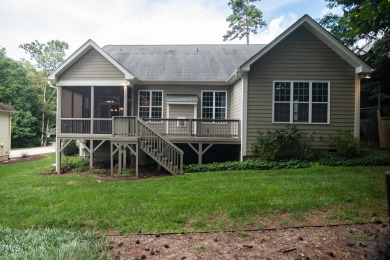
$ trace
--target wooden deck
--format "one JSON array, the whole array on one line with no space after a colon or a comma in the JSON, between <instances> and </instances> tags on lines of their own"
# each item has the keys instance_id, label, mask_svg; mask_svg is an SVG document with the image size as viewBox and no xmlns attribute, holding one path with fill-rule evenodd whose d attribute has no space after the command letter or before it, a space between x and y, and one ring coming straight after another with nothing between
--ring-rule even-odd
<instances>
[{"instance_id":1,"label":"wooden deck","mask_svg":"<svg viewBox=\"0 0 390 260\"><path fill-rule=\"evenodd\" d=\"M144 120L137 117L114 117L111 119L72 119L66 118L60 119L60 124L57 130L56 169L61 169L61 151L69 144L69 140L76 139L82 143L89 154L90 159L94 157L94 152L107 141L110 143L111 170L112 176L114 173L113 159L115 154L118 159L118 171L120 172L126 168L127 151L136 157L136 176L138 176L138 154L139 149L148 155L160 165L173 174L178 174L183 173L183 151L174 144L188 144L191 148L198 156L198 163L201 164L203 155L215 144L240 144L240 120L214 120L192 119L152 119ZM93 167L93 160L90 160L90 167ZM99 141L94 147L94 140Z\"/></svg>"}]
</instances>

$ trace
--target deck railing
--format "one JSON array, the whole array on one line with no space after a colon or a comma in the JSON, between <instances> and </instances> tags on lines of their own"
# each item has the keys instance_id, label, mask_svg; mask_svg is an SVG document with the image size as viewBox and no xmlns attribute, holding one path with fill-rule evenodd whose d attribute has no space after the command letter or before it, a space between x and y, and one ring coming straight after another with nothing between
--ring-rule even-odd
<instances>
[{"instance_id":1,"label":"deck railing","mask_svg":"<svg viewBox=\"0 0 390 260\"><path fill-rule=\"evenodd\" d=\"M61 133L68 134L112 134L112 118L92 118L94 119L88 118L89 119L83 118L61 118Z\"/></svg>"},{"instance_id":2,"label":"deck railing","mask_svg":"<svg viewBox=\"0 0 390 260\"><path fill-rule=\"evenodd\" d=\"M137 117L113 117L113 130L112 134L115 136L137 136Z\"/></svg>"},{"instance_id":3,"label":"deck railing","mask_svg":"<svg viewBox=\"0 0 390 260\"><path fill-rule=\"evenodd\" d=\"M161 134L168 136L176 136L199 137L218 137L235 138L239 138L240 134L240 120L219 120L197 119L148 119L144 121L152 126L156 130Z\"/></svg>"},{"instance_id":4,"label":"deck railing","mask_svg":"<svg viewBox=\"0 0 390 260\"><path fill-rule=\"evenodd\" d=\"M240 121L232 119L222 120L194 119L148 119L142 121L150 126L160 134L164 136L179 137L210 137L233 138L240 138ZM61 118L61 133L68 134L94 134L98 135L103 134L107 134L115 136L137 136L137 117L123 117L86 119L82 118Z\"/></svg>"}]
</instances>

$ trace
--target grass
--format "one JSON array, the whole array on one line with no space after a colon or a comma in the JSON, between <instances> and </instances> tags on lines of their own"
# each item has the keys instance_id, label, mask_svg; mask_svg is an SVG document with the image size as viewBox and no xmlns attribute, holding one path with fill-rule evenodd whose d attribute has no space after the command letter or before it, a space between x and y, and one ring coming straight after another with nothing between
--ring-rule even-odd
<instances>
[{"instance_id":1,"label":"grass","mask_svg":"<svg viewBox=\"0 0 390 260\"><path fill-rule=\"evenodd\" d=\"M111 259L108 255L104 253L104 241L98 236L91 232L82 233L78 232L47 228L39 230L28 229L21 231L0 226L0 259L6 259L10 260L15 259L60 259L64 260L83 259L107 259Z\"/></svg>"},{"instance_id":2,"label":"grass","mask_svg":"<svg viewBox=\"0 0 390 260\"><path fill-rule=\"evenodd\" d=\"M276 226L315 224L329 224L372 221L374 216L384 221L386 217L386 208L384 174L388 167L338 167L316 166L304 169L257 171L239 171L199 173L170 177L122 181L97 182L96 177L92 175L75 175L45 176L40 174L46 171L54 161L54 154L49 158L38 161L6 165L0 165L0 225L18 229L51 227L56 228L69 228L101 231L114 230L126 233L135 233L139 231L148 233L195 231L218 231L232 229L243 229Z\"/></svg>"}]
</instances>

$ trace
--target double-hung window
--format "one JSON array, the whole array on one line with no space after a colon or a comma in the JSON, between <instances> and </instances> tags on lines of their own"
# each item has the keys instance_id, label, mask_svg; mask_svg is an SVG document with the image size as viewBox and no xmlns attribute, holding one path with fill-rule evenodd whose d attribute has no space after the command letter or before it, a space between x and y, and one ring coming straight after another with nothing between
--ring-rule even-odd
<instances>
[{"instance_id":1,"label":"double-hung window","mask_svg":"<svg viewBox=\"0 0 390 260\"><path fill-rule=\"evenodd\" d=\"M275 81L273 87L274 94L273 105L273 122L278 123L312 123L325 124L330 122L330 86L329 82L313 81Z\"/></svg>"},{"instance_id":2,"label":"double-hung window","mask_svg":"<svg viewBox=\"0 0 390 260\"><path fill-rule=\"evenodd\" d=\"M202 91L202 118L205 119L226 119L227 117L227 92L225 91Z\"/></svg>"},{"instance_id":3,"label":"double-hung window","mask_svg":"<svg viewBox=\"0 0 390 260\"><path fill-rule=\"evenodd\" d=\"M141 90L143 91L139 91L139 117L143 118L144 119L153 119L158 118L158 119L162 118L163 97L163 93L164 92L160 91L151 90L153 91L146 90L148 91Z\"/></svg>"}]
</instances>

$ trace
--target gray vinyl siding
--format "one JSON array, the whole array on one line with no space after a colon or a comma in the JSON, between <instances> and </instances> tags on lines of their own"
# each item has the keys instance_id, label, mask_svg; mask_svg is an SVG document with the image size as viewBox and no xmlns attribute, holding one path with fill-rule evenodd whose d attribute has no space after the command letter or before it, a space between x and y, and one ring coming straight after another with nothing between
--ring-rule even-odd
<instances>
[{"instance_id":1,"label":"gray vinyl siding","mask_svg":"<svg viewBox=\"0 0 390 260\"><path fill-rule=\"evenodd\" d=\"M163 90L163 118L167 118L167 111L166 96L169 94L189 94L198 96L197 113L197 117L201 119L202 100L202 96L201 91L226 91L227 93L227 118L230 119L231 95L231 86L201 86L197 85L191 86L147 86L141 85L143 86L135 86L134 91L134 106L133 104L134 112L133 116L138 116L138 95L140 90Z\"/></svg>"},{"instance_id":2,"label":"gray vinyl siding","mask_svg":"<svg viewBox=\"0 0 390 260\"><path fill-rule=\"evenodd\" d=\"M0 146L0 161L3 160L8 160L10 151L10 143L9 145L10 135L9 131L10 129L10 119L9 115L11 115L7 112L0 112L0 143L2 143L5 145L1 148Z\"/></svg>"},{"instance_id":3,"label":"gray vinyl siding","mask_svg":"<svg viewBox=\"0 0 390 260\"><path fill-rule=\"evenodd\" d=\"M268 130L272 130L284 128L287 124L279 123L272 123L273 89L273 82L276 80L295 80L330 81L330 124L304 124L294 123L302 133L306 134L314 132L316 137L314 145L318 148L328 148L329 144L328 139L330 134L334 134L339 129L354 130L355 88L355 69L344 60L304 27L300 27L252 65L249 73L248 86L248 124L247 129L248 145L247 154L251 156L250 144L254 143L257 129L263 132Z\"/></svg>"},{"instance_id":4,"label":"gray vinyl siding","mask_svg":"<svg viewBox=\"0 0 390 260\"><path fill-rule=\"evenodd\" d=\"M124 74L109 61L97 51L95 49L91 49L66 71L60 76L60 80L113 80L124 79Z\"/></svg>"},{"instance_id":5,"label":"gray vinyl siding","mask_svg":"<svg viewBox=\"0 0 390 260\"><path fill-rule=\"evenodd\" d=\"M242 104L243 100L242 93L242 81L240 78L234 85L233 83L232 89L231 114L231 118L234 119L241 119L242 111Z\"/></svg>"}]
</instances>

